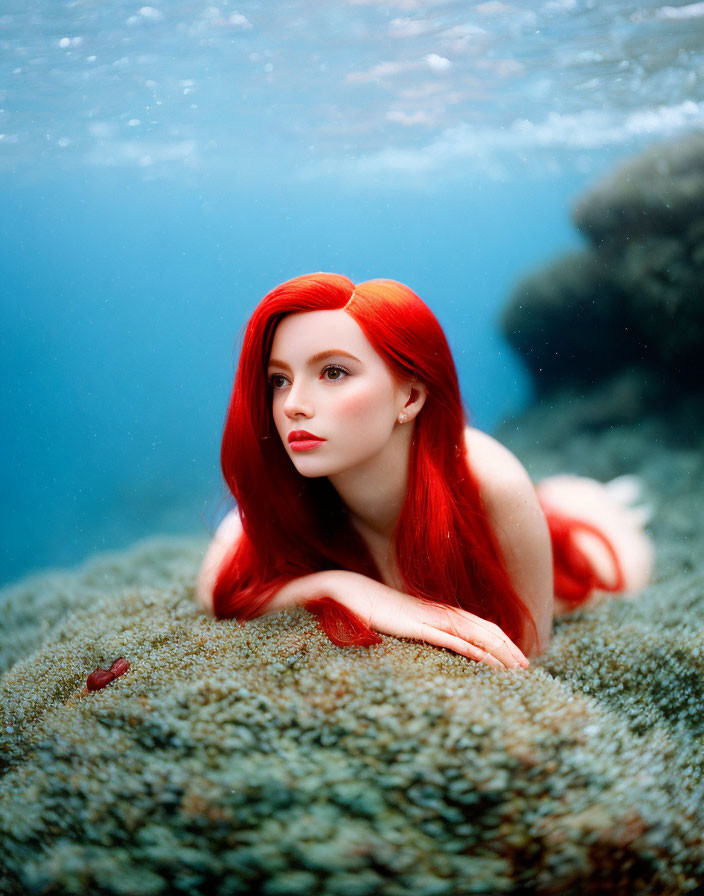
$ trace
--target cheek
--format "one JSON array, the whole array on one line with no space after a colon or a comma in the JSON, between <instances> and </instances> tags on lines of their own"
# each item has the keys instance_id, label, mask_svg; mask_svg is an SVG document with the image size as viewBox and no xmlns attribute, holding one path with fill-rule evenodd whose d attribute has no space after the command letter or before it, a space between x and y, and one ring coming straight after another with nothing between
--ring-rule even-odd
<instances>
[{"instance_id":1,"label":"cheek","mask_svg":"<svg viewBox=\"0 0 704 896\"><path fill-rule=\"evenodd\" d=\"M336 408L336 416L341 422L349 421L357 424L361 421L376 422L392 416L394 411L393 400L391 394L381 393L377 389L361 388L355 392L350 391L338 401Z\"/></svg>"}]
</instances>

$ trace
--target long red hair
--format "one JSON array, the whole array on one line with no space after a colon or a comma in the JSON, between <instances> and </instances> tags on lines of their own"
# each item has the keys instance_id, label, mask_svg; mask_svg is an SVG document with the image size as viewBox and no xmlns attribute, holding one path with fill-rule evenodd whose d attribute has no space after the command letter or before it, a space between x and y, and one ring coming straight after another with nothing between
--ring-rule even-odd
<instances>
[{"instance_id":1,"label":"long red hair","mask_svg":"<svg viewBox=\"0 0 704 896\"><path fill-rule=\"evenodd\" d=\"M511 585L474 476L467 462L464 432L466 421L456 370L445 335L433 313L410 288L393 280L371 280L356 286L348 278L327 272L299 276L276 287L260 302L247 325L224 428L220 457L224 478L237 503L244 535L222 563L214 586L213 607L216 617L248 620L260 614L271 597L286 581L328 568L355 571L380 581L382 576L362 538L349 521L347 509L327 478L305 478L298 473L286 453L273 423L271 389L265 376L275 329L284 316L307 311L344 309L355 320L398 381L421 380L428 388L427 400L415 420L410 459L408 492L394 534L396 556L405 592L432 602L460 607L498 624L511 639L525 646L537 636L531 615ZM380 640L360 619L326 599L314 606L328 635L337 644L369 644Z\"/></svg>"}]
</instances>

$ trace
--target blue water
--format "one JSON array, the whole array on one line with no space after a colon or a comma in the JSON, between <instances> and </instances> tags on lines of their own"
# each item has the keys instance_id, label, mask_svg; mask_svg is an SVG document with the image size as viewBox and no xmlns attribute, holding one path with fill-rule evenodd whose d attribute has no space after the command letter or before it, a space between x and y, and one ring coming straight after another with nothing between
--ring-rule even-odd
<instances>
[{"instance_id":1,"label":"blue water","mask_svg":"<svg viewBox=\"0 0 704 896\"><path fill-rule=\"evenodd\" d=\"M435 309L449 336L473 424L487 430L531 400L531 385L494 324L518 276L580 242L568 219L573 197L619 159L657 139L704 126L704 5L612 4L565 0L537 5L497 3L291 3L284 5L177 2L160 6L41 0L0 4L0 271L2 419L0 582L46 566L74 563L98 550L122 547L145 535L163 532L204 533L213 527L222 493L218 467L219 438L232 378L238 333L260 297L281 280L312 270L336 270L356 280L387 276L408 283Z\"/></svg>"}]
</instances>

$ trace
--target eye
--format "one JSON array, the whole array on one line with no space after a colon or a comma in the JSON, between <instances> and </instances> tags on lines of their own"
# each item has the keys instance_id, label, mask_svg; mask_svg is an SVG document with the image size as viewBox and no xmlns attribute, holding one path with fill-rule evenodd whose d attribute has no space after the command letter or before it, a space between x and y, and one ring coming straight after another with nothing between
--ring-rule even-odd
<instances>
[{"instance_id":1,"label":"eye","mask_svg":"<svg viewBox=\"0 0 704 896\"><path fill-rule=\"evenodd\" d=\"M324 368L323 373L329 381L337 382L349 375L349 371L338 365L330 365Z\"/></svg>"},{"instance_id":2,"label":"eye","mask_svg":"<svg viewBox=\"0 0 704 896\"><path fill-rule=\"evenodd\" d=\"M284 388L287 382L287 378L282 374L278 373L275 373L270 376L268 381L274 390Z\"/></svg>"}]
</instances>

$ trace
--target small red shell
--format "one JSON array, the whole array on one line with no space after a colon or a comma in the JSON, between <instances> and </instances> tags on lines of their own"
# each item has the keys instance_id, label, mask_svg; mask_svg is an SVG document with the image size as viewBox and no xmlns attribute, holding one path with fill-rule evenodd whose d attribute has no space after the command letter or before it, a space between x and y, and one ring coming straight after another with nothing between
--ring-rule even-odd
<instances>
[{"instance_id":1,"label":"small red shell","mask_svg":"<svg viewBox=\"0 0 704 896\"><path fill-rule=\"evenodd\" d=\"M113 680L115 676L111 671L107 671L98 667L94 672L89 675L87 679L87 686L90 691L94 691L103 688Z\"/></svg>"},{"instance_id":2,"label":"small red shell","mask_svg":"<svg viewBox=\"0 0 704 896\"><path fill-rule=\"evenodd\" d=\"M129 670L131 664L127 660L121 657L116 660L111 666L110 671L113 675L116 678L122 675Z\"/></svg>"}]
</instances>

